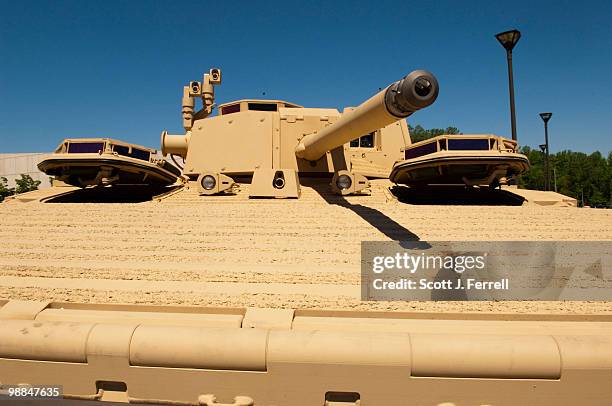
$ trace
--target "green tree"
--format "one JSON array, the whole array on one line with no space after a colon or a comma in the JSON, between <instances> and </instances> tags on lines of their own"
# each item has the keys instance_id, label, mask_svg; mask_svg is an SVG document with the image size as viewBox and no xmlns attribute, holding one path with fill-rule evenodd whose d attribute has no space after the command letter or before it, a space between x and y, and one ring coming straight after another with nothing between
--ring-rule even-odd
<instances>
[{"instance_id":1,"label":"green tree","mask_svg":"<svg viewBox=\"0 0 612 406\"><path fill-rule=\"evenodd\" d=\"M597 206L612 206L612 152L608 153L607 159L598 151L588 155L584 153L566 150L550 155L550 167L551 187L553 191L556 182L558 192L575 198L581 203L584 196L584 205ZM530 170L522 176L518 184L525 188L543 190L545 175L545 157L542 152L525 146L519 150L528 157L530 162Z\"/></svg>"},{"instance_id":2,"label":"green tree","mask_svg":"<svg viewBox=\"0 0 612 406\"><path fill-rule=\"evenodd\" d=\"M19 194L19 193L23 193L35 190L37 190L39 185L41 184L41 181L35 180L29 175L25 174L20 175L21 178L15 180L16 186L15 192Z\"/></svg>"},{"instance_id":3,"label":"green tree","mask_svg":"<svg viewBox=\"0 0 612 406\"><path fill-rule=\"evenodd\" d=\"M408 125L410 135L412 143L414 143L428 139L436 136L443 135L450 135L461 134L458 128L454 127L440 128L424 129L421 125L417 125L414 127Z\"/></svg>"},{"instance_id":4,"label":"green tree","mask_svg":"<svg viewBox=\"0 0 612 406\"><path fill-rule=\"evenodd\" d=\"M14 188L8 188L8 182L7 178L3 177L0 177L0 202L2 202L5 198L14 194L15 193Z\"/></svg>"}]
</instances>

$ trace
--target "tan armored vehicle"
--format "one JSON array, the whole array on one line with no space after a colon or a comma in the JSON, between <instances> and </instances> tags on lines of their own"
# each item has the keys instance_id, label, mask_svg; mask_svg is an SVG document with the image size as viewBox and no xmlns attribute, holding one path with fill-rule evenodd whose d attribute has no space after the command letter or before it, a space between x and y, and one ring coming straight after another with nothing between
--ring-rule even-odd
<instances>
[{"instance_id":1,"label":"tan armored vehicle","mask_svg":"<svg viewBox=\"0 0 612 406\"><path fill-rule=\"evenodd\" d=\"M380 178L415 187L437 184L455 184L473 186L497 186L528 170L528 158L516 152L516 142L490 135L443 136L412 145L405 118L434 102L438 94L438 83L433 75L425 71L415 71L389 86L355 108L345 108L343 112L328 108L308 108L284 101L272 100L241 100L219 105L217 116L212 116L215 105L215 86L221 83L221 69L210 69L201 82L193 81L183 88L182 108L183 126L186 132L182 135L161 134L161 152L178 166L177 157L183 160L183 181L196 181L199 192L204 195L234 192L237 183L250 183L249 197L300 197L300 178L330 176L332 191L342 195L368 193L369 179ZM162 186L174 183L181 175L175 166L155 156L154 150L114 140L96 139L72 139L63 141L53 155L39 163L40 170L69 184L77 186L124 184L146 184ZM196 99L201 99L202 108L196 111Z\"/></svg>"}]
</instances>

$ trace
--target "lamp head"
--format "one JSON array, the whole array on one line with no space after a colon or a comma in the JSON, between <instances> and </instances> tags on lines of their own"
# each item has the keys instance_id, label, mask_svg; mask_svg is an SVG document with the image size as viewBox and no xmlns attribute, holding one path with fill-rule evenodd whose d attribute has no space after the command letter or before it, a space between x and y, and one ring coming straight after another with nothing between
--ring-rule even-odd
<instances>
[{"instance_id":1,"label":"lamp head","mask_svg":"<svg viewBox=\"0 0 612 406\"><path fill-rule=\"evenodd\" d=\"M521 34L519 30L514 29L497 34L496 37L500 43L507 51L511 51L514 47L520 38Z\"/></svg>"},{"instance_id":2,"label":"lamp head","mask_svg":"<svg viewBox=\"0 0 612 406\"><path fill-rule=\"evenodd\" d=\"M541 113L539 114L543 121L546 123L549 121L552 116L552 114L551 112L547 112L545 113Z\"/></svg>"}]
</instances>

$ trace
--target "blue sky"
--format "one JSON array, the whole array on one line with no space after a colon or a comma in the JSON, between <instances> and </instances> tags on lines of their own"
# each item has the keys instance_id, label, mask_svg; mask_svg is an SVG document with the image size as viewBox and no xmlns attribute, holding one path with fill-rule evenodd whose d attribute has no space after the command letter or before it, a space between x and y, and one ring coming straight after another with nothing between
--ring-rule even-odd
<instances>
[{"instance_id":1,"label":"blue sky","mask_svg":"<svg viewBox=\"0 0 612 406\"><path fill-rule=\"evenodd\" d=\"M284 99L307 106L340 108L358 103L415 68L431 70L440 80L440 96L433 106L410 117L408 122L429 127L457 126L465 133L492 133L510 137L510 127L505 52L493 36L498 32L517 27L523 35L514 52L518 134L520 144L536 147L543 142L543 126L538 112L553 111L550 123L551 151L569 149L587 152L612 150L612 30L609 20L612 8L609 1L529 1L525 2L461 1L335 1L315 2L217 1L213 2L161 1L73 1L23 2L0 0L0 152L48 151L66 137L107 136L158 148L160 131L181 132L180 101L183 84L197 79L212 66L222 67L224 83L216 90L218 103L244 98Z\"/></svg>"}]
</instances>

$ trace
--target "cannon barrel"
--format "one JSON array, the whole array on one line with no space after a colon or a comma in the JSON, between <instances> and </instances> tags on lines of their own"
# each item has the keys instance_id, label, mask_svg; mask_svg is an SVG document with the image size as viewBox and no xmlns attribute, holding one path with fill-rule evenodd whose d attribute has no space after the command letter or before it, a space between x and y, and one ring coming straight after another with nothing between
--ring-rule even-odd
<instances>
[{"instance_id":1,"label":"cannon barrel","mask_svg":"<svg viewBox=\"0 0 612 406\"><path fill-rule=\"evenodd\" d=\"M407 117L416 111L430 105L436 100L438 93L438 83L433 74L423 70L415 70L402 79L393 83L363 103L353 110L343 114L336 122L327 126L315 133L310 134L301 139L295 150L297 156L311 161L318 160L327 152L352 140L393 123Z\"/></svg>"}]
</instances>

